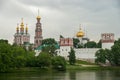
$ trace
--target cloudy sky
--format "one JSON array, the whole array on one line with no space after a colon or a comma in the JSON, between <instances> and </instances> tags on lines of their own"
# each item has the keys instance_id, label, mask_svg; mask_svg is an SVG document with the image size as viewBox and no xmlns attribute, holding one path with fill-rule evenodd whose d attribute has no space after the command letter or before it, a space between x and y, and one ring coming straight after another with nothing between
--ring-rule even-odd
<instances>
[{"instance_id":1,"label":"cloudy sky","mask_svg":"<svg viewBox=\"0 0 120 80\"><path fill-rule=\"evenodd\" d=\"M39 13L41 17L41 20L43 32L43 37L46 38L50 38L48 37L54 38L57 40L59 39L59 35L63 35L65 37L74 37L77 31L79 31L80 24L82 25L82 29L86 32L87 37L88 37L92 40L98 41L100 39L101 35L101 33L114 33L115 35L115 39L120 38L120 0L0 0L0 38L4 39L8 39L10 43L12 43L14 38L13 36L16 31L17 22L18 23L20 23L22 17L24 20L24 24L28 24L29 30L29 32L31 36L31 42L33 42L34 38L34 34L36 21L36 17L38 14L38 10L39 8Z\"/></svg>"}]
</instances>

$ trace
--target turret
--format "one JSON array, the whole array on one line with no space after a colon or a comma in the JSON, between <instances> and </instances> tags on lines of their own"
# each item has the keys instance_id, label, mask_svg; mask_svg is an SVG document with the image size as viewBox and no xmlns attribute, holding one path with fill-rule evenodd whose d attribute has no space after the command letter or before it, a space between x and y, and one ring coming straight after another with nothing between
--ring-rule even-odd
<instances>
[{"instance_id":1,"label":"turret","mask_svg":"<svg viewBox=\"0 0 120 80\"><path fill-rule=\"evenodd\" d=\"M24 28L23 17L22 20L20 27L21 25L20 29L20 33L24 34Z\"/></svg>"},{"instance_id":2,"label":"turret","mask_svg":"<svg viewBox=\"0 0 120 80\"><path fill-rule=\"evenodd\" d=\"M41 17L39 15L39 9L38 11L38 16L36 17L38 24L40 21Z\"/></svg>"},{"instance_id":3,"label":"turret","mask_svg":"<svg viewBox=\"0 0 120 80\"><path fill-rule=\"evenodd\" d=\"M27 35L28 32L28 28L26 23L26 28L25 31Z\"/></svg>"},{"instance_id":4,"label":"turret","mask_svg":"<svg viewBox=\"0 0 120 80\"><path fill-rule=\"evenodd\" d=\"M17 24L16 33L19 34L19 24Z\"/></svg>"}]
</instances>

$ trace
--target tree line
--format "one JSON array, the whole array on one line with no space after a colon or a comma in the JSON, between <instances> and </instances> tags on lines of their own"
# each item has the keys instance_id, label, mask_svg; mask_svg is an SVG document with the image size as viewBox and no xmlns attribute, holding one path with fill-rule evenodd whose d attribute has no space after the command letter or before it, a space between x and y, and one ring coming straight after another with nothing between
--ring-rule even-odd
<instances>
[{"instance_id":1,"label":"tree line","mask_svg":"<svg viewBox=\"0 0 120 80\"><path fill-rule=\"evenodd\" d=\"M98 43L97 43L94 41L88 41L87 43L83 44L79 44L79 42L80 42L78 38L73 38L73 46L76 48L101 48L101 41L100 39Z\"/></svg>"},{"instance_id":2,"label":"tree line","mask_svg":"<svg viewBox=\"0 0 120 80\"><path fill-rule=\"evenodd\" d=\"M50 38L51 39L46 40L48 39L43 40L42 46L43 45L49 44L49 46L43 48L42 51L39 56L37 56L36 58L35 53L34 51L28 51L23 47L15 45L12 45L8 43L8 40L0 40L0 72L6 72L17 69L27 67L34 67L47 68L51 68L59 70L66 70L66 62L64 58L60 56L56 56L55 54L56 49L54 45L55 43L56 45L56 41L55 40Z\"/></svg>"}]
</instances>

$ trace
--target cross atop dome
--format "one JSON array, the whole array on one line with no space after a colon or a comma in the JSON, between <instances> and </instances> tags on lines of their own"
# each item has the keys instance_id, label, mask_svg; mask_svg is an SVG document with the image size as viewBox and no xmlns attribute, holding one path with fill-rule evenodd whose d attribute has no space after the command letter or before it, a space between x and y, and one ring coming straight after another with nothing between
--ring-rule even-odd
<instances>
[{"instance_id":1,"label":"cross atop dome","mask_svg":"<svg viewBox=\"0 0 120 80\"><path fill-rule=\"evenodd\" d=\"M39 15L39 8L38 10L38 14L37 19L41 19L41 17Z\"/></svg>"}]
</instances>

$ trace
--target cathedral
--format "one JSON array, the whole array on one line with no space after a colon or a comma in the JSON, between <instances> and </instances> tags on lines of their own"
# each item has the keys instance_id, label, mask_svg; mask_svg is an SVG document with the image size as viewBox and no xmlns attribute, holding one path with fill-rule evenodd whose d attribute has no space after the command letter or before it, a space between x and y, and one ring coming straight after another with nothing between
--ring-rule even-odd
<instances>
[{"instance_id":1,"label":"cathedral","mask_svg":"<svg viewBox=\"0 0 120 80\"><path fill-rule=\"evenodd\" d=\"M20 27L17 23L16 33L14 35L14 44L27 47L30 46L30 34L28 32L28 28L26 24L26 27L24 27L23 18L20 25ZM41 17L39 16L39 12L37 18L36 16L37 21L35 29L34 43L34 45L32 45L32 48L35 49L39 47L42 43L43 37L42 36L42 32L41 21L40 23Z\"/></svg>"},{"instance_id":2,"label":"cathedral","mask_svg":"<svg viewBox=\"0 0 120 80\"><path fill-rule=\"evenodd\" d=\"M28 32L28 28L26 23L26 27L24 27L23 18L19 27L19 24L17 24L16 33L14 35L14 44L21 45L19 46L25 45L30 43L30 34Z\"/></svg>"}]
</instances>

